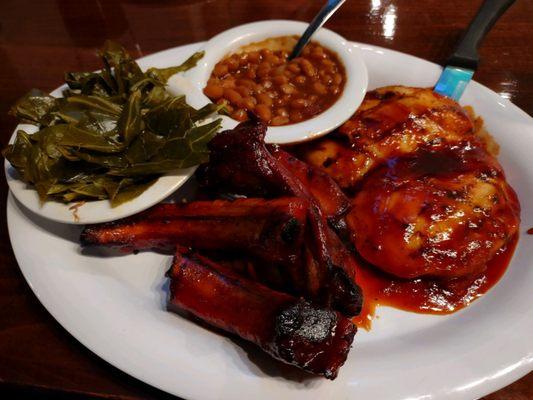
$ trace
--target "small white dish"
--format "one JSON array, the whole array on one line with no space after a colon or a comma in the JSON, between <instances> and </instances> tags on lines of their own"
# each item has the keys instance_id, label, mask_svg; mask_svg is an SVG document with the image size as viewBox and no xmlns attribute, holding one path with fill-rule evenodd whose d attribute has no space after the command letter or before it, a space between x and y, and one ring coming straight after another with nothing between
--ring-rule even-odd
<instances>
[{"instance_id":1,"label":"small white dish","mask_svg":"<svg viewBox=\"0 0 533 400\"><path fill-rule=\"evenodd\" d=\"M19 178L18 172L5 160L5 172L8 185L11 192L21 204L36 214L54 221L69 224L90 224L107 222L132 215L153 206L172 194L176 190L194 173L196 167L181 170L162 176L151 186L139 196L116 207L111 207L109 200L99 200L95 201L63 203L56 201L47 201L42 203L34 187L25 183Z\"/></svg>"},{"instance_id":2,"label":"small white dish","mask_svg":"<svg viewBox=\"0 0 533 400\"><path fill-rule=\"evenodd\" d=\"M361 103L366 92L368 81L368 73L364 62L358 50L341 36L330 30L321 27L315 34L312 40L320 43L337 54L339 58L344 65L347 78L343 92L337 101L329 108L311 119L298 123L282 126L269 126L265 139L267 143L290 144L305 141L322 136L336 128L352 116ZM198 108L207 104L211 101L202 93L216 63L243 46L270 38L291 35L301 35L309 25L305 23L288 20L268 20L241 25L223 32L210 39L203 47L205 54L196 67L178 76L172 77L169 81L169 91L178 94L186 94L188 103ZM224 117L224 128L233 128L238 122L228 117Z\"/></svg>"},{"instance_id":3,"label":"small white dish","mask_svg":"<svg viewBox=\"0 0 533 400\"><path fill-rule=\"evenodd\" d=\"M11 192L19 202L33 212L48 219L58 222L72 224L89 224L106 222L129 216L144 210L165 199L186 182L194 172L196 167L179 170L162 176L151 186L139 196L119 206L113 208L108 200L90 201L76 206L76 202L66 204L55 201L41 202L35 189L18 178L17 172L6 159L4 164L6 179ZM161 68L179 64L191 54L183 53L176 57L170 56L165 53L158 54L145 57L137 60L141 68L146 69L153 66ZM33 133L38 129L32 125L22 124L17 126L11 138L10 143L14 140L16 131L22 129L29 133ZM67 85L63 85L50 93L59 98Z\"/></svg>"}]
</instances>

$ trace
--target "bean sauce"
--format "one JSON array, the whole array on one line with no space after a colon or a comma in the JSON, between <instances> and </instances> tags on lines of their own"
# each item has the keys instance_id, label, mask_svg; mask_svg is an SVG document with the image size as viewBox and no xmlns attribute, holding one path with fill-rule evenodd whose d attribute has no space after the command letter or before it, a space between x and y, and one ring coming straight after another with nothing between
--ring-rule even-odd
<instances>
[{"instance_id":1,"label":"bean sauce","mask_svg":"<svg viewBox=\"0 0 533 400\"><path fill-rule=\"evenodd\" d=\"M250 111L270 125L277 126L300 122L312 118L329 108L341 95L346 79L344 67L335 53L315 42L308 44L299 57L287 62L289 51L297 40L295 36L266 39L266 41L249 45L239 51L224 58L216 64L204 90L204 94L217 104L224 104L231 117L239 121L246 120Z\"/></svg>"}]
</instances>

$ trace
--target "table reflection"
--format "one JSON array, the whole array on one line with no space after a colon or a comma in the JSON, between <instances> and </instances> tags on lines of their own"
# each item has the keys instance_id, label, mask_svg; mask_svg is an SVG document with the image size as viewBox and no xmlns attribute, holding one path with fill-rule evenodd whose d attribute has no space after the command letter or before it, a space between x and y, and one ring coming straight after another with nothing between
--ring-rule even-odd
<instances>
[{"instance_id":1,"label":"table reflection","mask_svg":"<svg viewBox=\"0 0 533 400\"><path fill-rule=\"evenodd\" d=\"M381 25L382 35L385 39L389 40L393 40L396 31L397 13L397 9L395 5L390 1L374 0L370 0L370 10L368 15L370 22L377 25Z\"/></svg>"}]
</instances>

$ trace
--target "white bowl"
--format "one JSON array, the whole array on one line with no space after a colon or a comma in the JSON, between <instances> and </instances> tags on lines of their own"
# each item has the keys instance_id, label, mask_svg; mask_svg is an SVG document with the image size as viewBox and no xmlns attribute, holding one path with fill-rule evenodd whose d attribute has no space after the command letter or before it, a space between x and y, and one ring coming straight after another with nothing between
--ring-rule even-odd
<instances>
[{"instance_id":1,"label":"white bowl","mask_svg":"<svg viewBox=\"0 0 533 400\"><path fill-rule=\"evenodd\" d=\"M366 67L357 49L341 36L328 29L322 28L314 34L312 41L316 41L336 53L344 65L346 73L346 80L344 89L340 97L331 107L311 119L298 123L283 126L269 127L266 136L266 141L270 143L287 144L301 142L322 136L336 128L352 116L361 103L366 92L368 81L368 75ZM223 32L209 40L203 47L205 54L196 67L183 74L177 75L171 78L168 83L168 89L175 94L186 94L187 102L193 106L199 108L209 103L210 99L202 93L216 63L229 54L233 53L242 46L269 38L274 37L293 35L301 35L309 25L306 23L287 20L268 20L242 25ZM223 128L232 129L238 122L228 117L224 117Z\"/></svg>"}]
</instances>

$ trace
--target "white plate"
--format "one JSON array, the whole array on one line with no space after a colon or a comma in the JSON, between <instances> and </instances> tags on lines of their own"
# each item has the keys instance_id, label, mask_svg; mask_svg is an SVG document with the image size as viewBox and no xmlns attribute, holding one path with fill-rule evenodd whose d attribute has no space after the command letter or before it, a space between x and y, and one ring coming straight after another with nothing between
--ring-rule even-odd
<instances>
[{"instance_id":1,"label":"white plate","mask_svg":"<svg viewBox=\"0 0 533 400\"><path fill-rule=\"evenodd\" d=\"M533 314L530 310L533 298L533 238L523 234L533 223L533 170L531 152L533 148L533 123L528 115L486 88L474 82L467 88L462 103L473 105L501 146L501 160L511 184L517 191L523 207L521 237L509 270L495 287L468 308L448 316L433 316L408 313L381 307L371 332L360 331L356 336L355 345L337 379L333 382L318 378L308 378L271 360L252 346L241 347L228 338L205 329L179 316L165 311L166 285L164 274L170 264L170 257L149 253L126 256L104 257L105 253L82 255L77 242L80 227L53 223L28 212L10 196L7 209L9 231L14 251L22 271L33 291L48 310L74 337L105 360L142 381L187 399L306 399L474 399L503 387L531 371L533 363ZM392 84L431 86L438 79L440 68L436 65L413 57L377 47L358 45L369 70L370 88ZM164 51L160 55L178 61L197 48L197 44Z\"/></svg>"}]
</instances>

